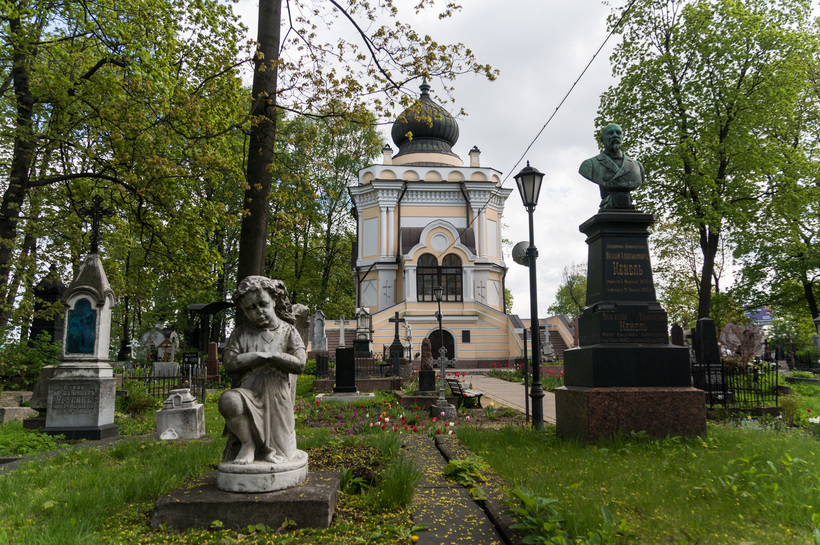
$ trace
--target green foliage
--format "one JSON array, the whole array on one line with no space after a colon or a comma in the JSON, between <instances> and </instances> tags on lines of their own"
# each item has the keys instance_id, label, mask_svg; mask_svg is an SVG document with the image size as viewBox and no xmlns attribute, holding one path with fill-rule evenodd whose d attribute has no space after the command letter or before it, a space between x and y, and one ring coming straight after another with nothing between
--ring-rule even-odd
<instances>
[{"instance_id":1,"label":"green foliage","mask_svg":"<svg viewBox=\"0 0 820 545\"><path fill-rule=\"evenodd\" d=\"M316 373L316 361L314 360L307 360L305 370L303 374L308 375L315 377Z\"/></svg>"},{"instance_id":2,"label":"green foliage","mask_svg":"<svg viewBox=\"0 0 820 545\"><path fill-rule=\"evenodd\" d=\"M360 477L355 477L351 471L343 466L340 469L340 489L341 493L350 493L354 494L360 492L365 488L366 484L364 479Z\"/></svg>"},{"instance_id":3,"label":"green foliage","mask_svg":"<svg viewBox=\"0 0 820 545\"><path fill-rule=\"evenodd\" d=\"M562 281L555 296L555 301L547 310L554 315L567 315L571 317L578 316L583 310L586 300L587 268L586 263L578 264L573 263L563 269L562 277Z\"/></svg>"},{"instance_id":4,"label":"green foliage","mask_svg":"<svg viewBox=\"0 0 820 545\"><path fill-rule=\"evenodd\" d=\"M29 456L59 449L62 445L57 441L65 438L61 435L57 436L52 436L41 432L37 430L30 430L24 429L21 422L11 422L0 427L0 456Z\"/></svg>"},{"instance_id":5,"label":"green foliage","mask_svg":"<svg viewBox=\"0 0 820 545\"><path fill-rule=\"evenodd\" d=\"M118 412L127 413L133 416L143 416L149 411L153 409L155 410L161 408L161 402L149 393L146 383L140 380L126 380L121 387L129 393L126 397L118 397L116 401Z\"/></svg>"},{"instance_id":6,"label":"green foliage","mask_svg":"<svg viewBox=\"0 0 820 545\"><path fill-rule=\"evenodd\" d=\"M39 376L41 368L48 365L55 365L59 363L58 358L61 352L61 344L50 342L50 337L44 333L34 340L30 346L27 341L20 341L4 345L0 349L0 376L4 379L14 379L21 382L24 388L33 388Z\"/></svg>"},{"instance_id":7,"label":"green foliage","mask_svg":"<svg viewBox=\"0 0 820 545\"><path fill-rule=\"evenodd\" d=\"M598 128L616 120L625 130L624 149L643 163L648 180L635 194L638 208L651 212L678 232L677 243L685 248L694 247L700 253L691 290L698 295L697 317L707 317L723 240L736 243L751 226L769 220L761 213L762 195L774 195L781 174L793 169L794 164L816 154L816 92L813 86L818 37L808 0L756 1L712 0L638 0L629 4L629 15L621 19L624 8L614 8L609 27L623 38L612 55L613 74L619 83L603 94L596 124Z\"/></svg>"},{"instance_id":8,"label":"green foliage","mask_svg":"<svg viewBox=\"0 0 820 545\"><path fill-rule=\"evenodd\" d=\"M370 490L366 498L372 507L380 511L391 511L409 506L411 502L421 475L414 460L409 455L398 455L381 474L379 486Z\"/></svg>"},{"instance_id":9,"label":"green foliage","mask_svg":"<svg viewBox=\"0 0 820 545\"><path fill-rule=\"evenodd\" d=\"M490 469L488 464L479 456L471 456L464 459L454 459L449 461L444 471L444 475L452 479L467 489L474 501L486 501L487 495L480 485L488 479L483 474Z\"/></svg>"}]
</instances>

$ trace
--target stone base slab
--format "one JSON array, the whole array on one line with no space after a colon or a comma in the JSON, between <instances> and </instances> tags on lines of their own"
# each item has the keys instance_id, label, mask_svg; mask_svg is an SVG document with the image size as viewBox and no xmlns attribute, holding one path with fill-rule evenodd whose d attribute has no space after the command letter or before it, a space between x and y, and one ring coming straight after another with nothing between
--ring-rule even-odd
<instances>
[{"instance_id":1,"label":"stone base slab","mask_svg":"<svg viewBox=\"0 0 820 545\"><path fill-rule=\"evenodd\" d=\"M457 410L455 405L449 404L442 406L437 403L430 406L430 416L439 419L454 420L457 415ZM442 417L442 412L444 414Z\"/></svg>"},{"instance_id":2,"label":"stone base slab","mask_svg":"<svg viewBox=\"0 0 820 545\"><path fill-rule=\"evenodd\" d=\"M684 387L692 385L688 348L669 345L598 344L566 350L564 354L564 382L567 386L588 387Z\"/></svg>"},{"instance_id":3,"label":"stone base slab","mask_svg":"<svg viewBox=\"0 0 820 545\"><path fill-rule=\"evenodd\" d=\"M244 465L236 464L231 461L219 462L216 484L218 489L229 492L244 493L265 493L299 486L305 482L308 472L308 455L303 451L297 450L288 461L276 464L260 461Z\"/></svg>"},{"instance_id":4,"label":"stone base slab","mask_svg":"<svg viewBox=\"0 0 820 545\"><path fill-rule=\"evenodd\" d=\"M353 403L368 403L375 400L375 393L367 393L363 394L358 392L352 393L338 393L334 392L329 394L325 393L316 394L313 400L322 403L342 403L346 404Z\"/></svg>"},{"instance_id":5,"label":"stone base slab","mask_svg":"<svg viewBox=\"0 0 820 545\"><path fill-rule=\"evenodd\" d=\"M38 412L29 407L0 407L0 422L4 424L15 421L21 421L36 414Z\"/></svg>"},{"instance_id":6,"label":"stone base slab","mask_svg":"<svg viewBox=\"0 0 820 545\"><path fill-rule=\"evenodd\" d=\"M90 440L100 440L118 435L118 426L114 423L98 426L74 427L48 427L42 428L42 431L50 435L64 435L67 440L79 440L83 439Z\"/></svg>"},{"instance_id":7,"label":"stone base slab","mask_svg":"<svg viewBox=\"0 0 820 545\"><path fill-rule=\"evenodd\" d=\"M597 388L565 386L555 390L556 418L557 435L566 439L574 439L584 442L594 442L621 433L644 432L653 437L663 438L669 436L706 436L706 417L705 392L691 387L643 387Z\"/></svg>"},{"instance_id":8,"label":"stone base slab","mask_svg":"<svg viewBox=\"0 0 820 545\"><path fill-rule=\"evenodd\" d=\"M250 525L261 523L276 529L287 519L296 522L298 528L326 528L330 526L339 496L339 473L335 471L310 471L304 484L296 487L269 493L245 494L222 491L216 488L217 471L212 471L191 484L188 484L157 500L150 525L155 528L163 524L179 530L191 528L210 528L217 519L226 527L238 532Z\"/></svg>"}]
</instances>

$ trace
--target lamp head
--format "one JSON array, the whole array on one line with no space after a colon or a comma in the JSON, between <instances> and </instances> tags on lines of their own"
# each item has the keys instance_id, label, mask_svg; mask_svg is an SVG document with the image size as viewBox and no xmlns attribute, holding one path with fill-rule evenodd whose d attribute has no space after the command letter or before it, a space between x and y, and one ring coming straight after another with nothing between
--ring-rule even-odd
<instances>
[{"instance_id":1,"label":"lamp head","mask_svg":"<svg viewBox=\"0 0 820 545\"><path fill-rule=\"evenodd\" d=\"M537 204L539 196L541 185L544 175L533 167L531 167L528 160L527 166L514 176L516 181L524 206L528 208L534 208Z\"/></svg>"},{"instance_id":2,"label":"lamp head","mask_svg":"<svg viewBox=\"0 0 820 545\"><path fill-rule=\"evenodd\" d=\"M443 292L444 290L442 286L437 286L433 288L434 296L437 302L441 302L443 297Z\"/></svg>"}]
</instances>

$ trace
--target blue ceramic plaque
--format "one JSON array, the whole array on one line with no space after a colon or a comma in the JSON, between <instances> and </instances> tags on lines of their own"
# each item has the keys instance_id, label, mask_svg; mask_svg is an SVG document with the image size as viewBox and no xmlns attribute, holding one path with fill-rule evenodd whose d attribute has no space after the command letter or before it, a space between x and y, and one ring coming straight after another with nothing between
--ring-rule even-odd
<instances>
[{"instance_id":1,"label":"blue ceramic plaque","mask_svg":"<svg viewBox=\"0 0 820 545\"><path fill-rule=\"evenodd\" d=\"M96 310L92 309L90 300L82 299L76 303L75 308L69 311L68 316L68 327L66 353L93 354L94 350L96 327Z\"/></svg>"}]
</instances>

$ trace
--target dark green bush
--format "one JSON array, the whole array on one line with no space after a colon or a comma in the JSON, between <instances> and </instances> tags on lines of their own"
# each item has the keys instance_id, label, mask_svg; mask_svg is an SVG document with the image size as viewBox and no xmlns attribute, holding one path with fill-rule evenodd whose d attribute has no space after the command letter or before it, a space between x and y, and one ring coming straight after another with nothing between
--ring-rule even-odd
<instances>
[{"instance_id":1,"label":"dark green bush","mask_svg":"<svg viewBox=\"0 0 820 545\"><path fill-rule=\"evenodd\" d=\"M150 394L146 385L143 381L135 380L126 380L121 387L129 393L126 397L118 397L116 401L118 412L139 416L145 415L148 411L158 409L158 401Z\"/></svg>"}]
</instances>

